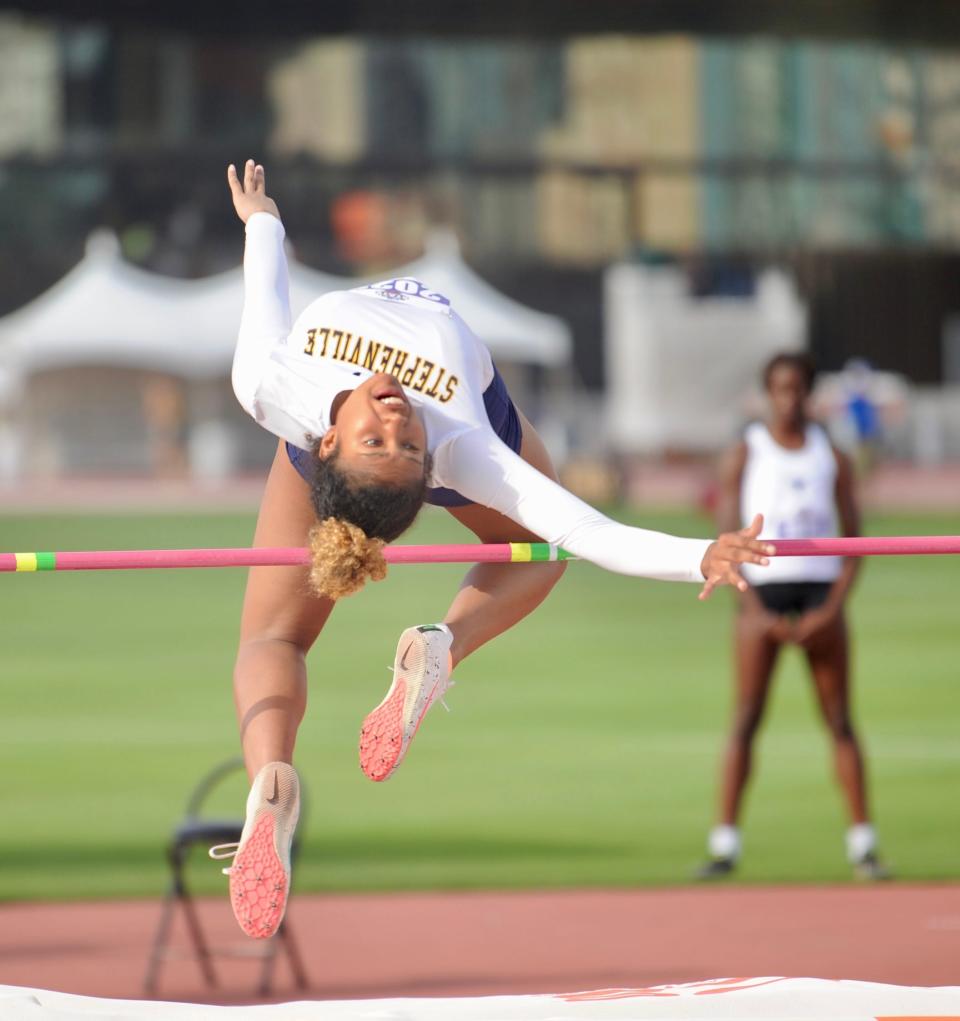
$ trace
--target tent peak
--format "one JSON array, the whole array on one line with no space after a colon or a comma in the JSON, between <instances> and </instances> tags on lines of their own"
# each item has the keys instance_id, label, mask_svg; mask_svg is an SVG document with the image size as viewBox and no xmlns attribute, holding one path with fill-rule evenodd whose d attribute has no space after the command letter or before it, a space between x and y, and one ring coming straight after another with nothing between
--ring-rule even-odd
<instances>
[{"instance_id":1,"label":"tent peak","mask_svg":"<svg viewBox=\"0 0 960 1021\"><path fill-rule=\"evenodd\" d=\"M89 259L94 259L100 261L115 260L120 257L121 248L119 239L115 233L108 228L97 228L88 235L85 246L85 256Z\"/></svg>"},{"instance_id":2,"label":"tent peak","mask_svg":"<svg viewBox=\"0 0 960 1021\"><path fill-rule=\"evenodd\" d=\"M459 258L461 253L461 245L457 234L451 227L444 225L435 225L428 230L425 241L425 255L446 258Z\"/></svg>"}]
</instances>

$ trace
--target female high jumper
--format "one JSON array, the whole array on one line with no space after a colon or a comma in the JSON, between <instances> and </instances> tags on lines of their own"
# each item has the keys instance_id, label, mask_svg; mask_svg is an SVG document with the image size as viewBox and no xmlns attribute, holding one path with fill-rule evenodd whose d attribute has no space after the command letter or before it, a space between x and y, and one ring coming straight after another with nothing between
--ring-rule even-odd
<instances>
[{"instance_id":1,"label":"female high jumper","mask_svg":"<svg viewBox=\"0 0 960 1021\"><path fill-rule=\"evenodd\" d=\"M546 541L612 571L659 579L702 583L701 599L722 583L745 589L739 564L765 564L772 548L757 540L762 521L713 541L675 537L615 523L562 488L541 439L513 404L487 350L443 297L415 279L396 279L319 297L291 323L283 228L275 202L266 195L263 167L248 160L241 180L232 164L227 173L234 209L247 228L244 261L245 299L231 379L241 406L280 440L261 503L254 543L258 546L311 546L311 568L252 568L246 589L234 686L244 757L252 783L240 843L211 850L214 857L234 857L228 873L232 906L243 931L257 938L273 935L282 920L289 888L290 846L299 810L298 779L291 760L306 702L305 657L339 599L387 573L381 549L409 529L424 502L443 506L484 543ZM465 657L524 618L541 603L564 572L563 562L540 562L522 566L481 564L470 570L441 623L410 627L399 637L391 689L361 725L360 766L370 779L382 782L397 768L427 710L448 689L452 669Z\"/></svg>"}]
</instances>

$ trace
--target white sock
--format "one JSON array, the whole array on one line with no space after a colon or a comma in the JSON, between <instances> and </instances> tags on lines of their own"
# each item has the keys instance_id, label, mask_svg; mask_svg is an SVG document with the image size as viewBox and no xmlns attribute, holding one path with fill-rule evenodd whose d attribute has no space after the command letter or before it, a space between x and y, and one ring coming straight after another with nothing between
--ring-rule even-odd
<instances>
[{"instance_id":1,"label":"white sock","mask_svg":"<svg viewBox=\"0 0 960 1021\"><path fill-rule=\"evenodd\" d=\"M730 858L735 860L739 858L741 851L741 839L738 827L730 825L722 824L713 827L709 832L708 841L708 851L712 858Z\"/></svg>"},{"instance_id":2,"label":"white sock","mask_svg":"<svg viewBox=\"0 0 960 1021\"><path fill-rule=\"evenodd\" d=\"M869 853L876 851L877 839L874 827L869 823L851 825L846 834L846 847L848 860L852 863L860 861Z\"/></svg>"}]
</instances>

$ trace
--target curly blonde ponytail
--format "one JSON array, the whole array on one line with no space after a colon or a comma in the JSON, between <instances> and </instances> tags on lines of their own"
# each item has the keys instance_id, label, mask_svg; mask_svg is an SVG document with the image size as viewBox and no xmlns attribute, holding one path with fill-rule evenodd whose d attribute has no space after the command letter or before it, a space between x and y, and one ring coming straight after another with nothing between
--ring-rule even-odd
<instances>
[{"instance_id":1,"label":"curly blonde ponytail","mask_svg":"<svg viewBox=\"0 0 960 1021\"><path fill-rule=\"evenodd\" d=\"M336 600L355 593L363 587L368 577L375 581L383 580L387 572L387 564L382 552L385 543L382 539L369 537L356 525L340 519L329 517L312 526L308 538L312 559L309 578L311 587L316 594Z\"/></svg>"}]
</instances>

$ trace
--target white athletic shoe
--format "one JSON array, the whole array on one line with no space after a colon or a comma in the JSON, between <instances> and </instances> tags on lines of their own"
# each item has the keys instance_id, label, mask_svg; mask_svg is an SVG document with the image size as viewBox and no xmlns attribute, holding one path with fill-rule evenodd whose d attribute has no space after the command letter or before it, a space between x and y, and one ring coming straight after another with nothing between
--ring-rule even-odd
<instances>
[{"instance_id":1,"label":"white athletic shoe","mask_svg":"<svg viewBox=\"0 0 960 1021\"><path fill-rule=\"evenodd\" d=\"M246 804L246 818L239 843L219 845L209 849L210 858L218 859L233 858L233 864L222 871L229 877L230 898L236 920L247 935L259 939L273 936L283 920L290 888L290 852L300 808L298 776L293 766L284 762L272 762L263 767L254 779Z\"/></svg>"},{"instance_id":2,"label":"white athletic shoe","mask_svg":"<svg viewBox=\"0 0 960 1021\"><path fill-rule=\"evenodd\" d=\"M388 779L399 765L428 709L436 700L441 699L452 683L450 679L450 649L453 637L448 627L442 624L418 626L406 629L400 637L393 669L393 681L384 699L365 719L362 725L359 747L361 769L370 780L381 781Z\"/></svg>"}]
</instances>

